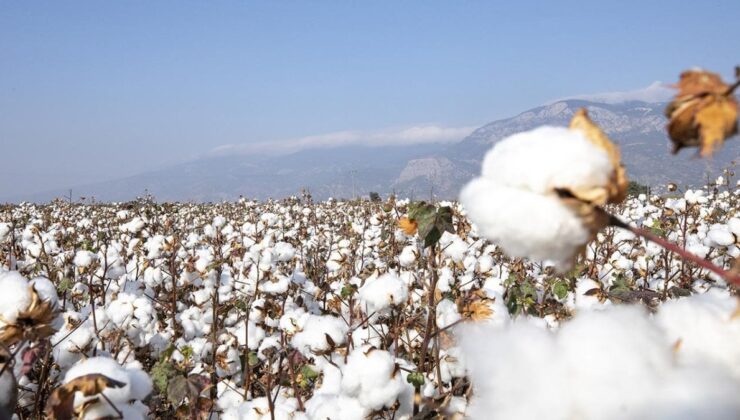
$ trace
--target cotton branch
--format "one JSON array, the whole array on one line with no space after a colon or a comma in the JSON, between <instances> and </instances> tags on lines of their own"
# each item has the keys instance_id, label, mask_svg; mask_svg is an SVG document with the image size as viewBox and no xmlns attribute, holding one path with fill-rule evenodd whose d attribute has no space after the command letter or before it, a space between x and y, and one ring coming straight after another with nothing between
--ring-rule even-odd
<instances>
[{"instance_id":1,"label":"cotton branch","mask_svg":"<svg viewBox=\"0 0 740 420\"><path fill-rule=\"evenodd\" d=\"M715 265L710 261L700 257L673 243L644 229L629 225L613 215L609 215L609 225L627 230L638 236L655 243L668 250L678 255L682 258L686 260L694 263L700 267L710 271L721 277L728 283L736 286L740 286L740 276Z\"/></svg>"}]
</instances>

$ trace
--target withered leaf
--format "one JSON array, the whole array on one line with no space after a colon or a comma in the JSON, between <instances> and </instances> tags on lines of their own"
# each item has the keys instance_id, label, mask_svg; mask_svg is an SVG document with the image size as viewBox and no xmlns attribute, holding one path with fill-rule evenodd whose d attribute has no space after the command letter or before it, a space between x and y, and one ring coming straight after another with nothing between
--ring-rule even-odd
<instances>
[{"instance_id":1,"label":"withered leaf","mask_svg":"<svg viewBox=\"0 0 740 420\"><path fill-rule=\"evenodd\" d=\"M204 375L192 374L186 377L179 375L171 379L167 387L167 399L176 406L180 406L186 398L192 402L196 401L202 392L211 387L210 379Z\"/></svg>"},{"instance_id":2,"label":"withered leaf","mask_svg":"<svg viewBox=\"0 0 740 420\"><path fill-rule=\"evenodd\" d=\"M58 420L65 420L75 418L75 412L74 401L76 392L80 392L85 396L91 396L102 393L106 388L120 388L125 386L125 383L118 381L101 374L88 374L77 378L55 389L51 394L47 402L46 411L47 416L51 419Z\"/></svg>"}]
</instances>

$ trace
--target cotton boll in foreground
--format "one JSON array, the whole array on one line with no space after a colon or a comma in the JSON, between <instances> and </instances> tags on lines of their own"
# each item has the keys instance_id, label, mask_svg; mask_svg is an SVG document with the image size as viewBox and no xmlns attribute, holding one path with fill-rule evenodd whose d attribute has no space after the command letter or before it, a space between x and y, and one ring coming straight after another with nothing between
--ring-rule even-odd
<instances>
[{"instance_id":1,"label":"cotton boll in foreground","mask_svg":"<svg viewBox=\"0 0 740 420\"><path fill-rule=\"evenodd\" d=\"M737 298L724 291L713 289L705 293L666 302L660 307L655 320L666 333L666 337L670 343L675 345L676 356L682 363L701 366L715 362L720 368L732 372L740 381L740 317L737 316L738 302Z\"/></svg>"},{"instance_id":2,"label":"cotton boll in foreground","mask_svg":"<svg viewBox=\"0 0 740 420\"><path fill-rule=\"evenodd\" d=\"M497 143L487 154L484 160L480 177L473 180L462 189L460 200L470 218L479 229L479 233L503 248L510 256L552 261L561 272L571 267L577 255L583 251L585 246L607 222L608 217L594 206L621 201L625 196L626 179L619 161L619 152L598 127L591 122L584 112L578 112L572 121L573 129L546 126L513 135Z\"/></svg>"},{"instance_id":3,"label":"cotton boll in foreground","mask_svg":"<svg viewBox=\"0 0 740 420\"><path fill-rule=\"evenodd\" d=\"M463 190L460 198L466 209L471 220L475 222L479 233L502 247L509 256L531 258L537 260L552 260L558 267L566 268L590 239L591 233L578 216L570 209L563 205L558 197L542 195L499 185L492 181L484 178L477 178L469 183Z\"/></svg>"},{"instance_id":4,"label":"cotton boll in foreground","mask_svg":"<svg viewBox=\"0 0 740 420\"><path fill-rule=\"evenodd\" d=\"M482 164L481 177L495 181L499 184L539 194L551 194L555 188L567 188L577 191L601 187L608 183L613 167L606 152L592 144L581 132L563 127L543 126L532 130L515 134L500 141L487 153Z\"/></svg>"},{"instance_id":5,"label":"cotton boll in foreground","mask_svg":"<svg viewBox=\"0 0 740 420\"><path fill-rule=\"evenodd\" d=\"M740 417L740 401L736 398L740 385L726 370L717 369L711 361L697 361L692 367L675 361L672 344L665 338L660 323L653 320L644 309L638 307L614 306L602 311L580 311L572 320L565 322L558 332L549 332L531 319L520 319L504 329L477 325L467 325L456 330L469 367L475 393L468 414L473 419L601 419L647 419L704 418L734 419ZM697 394L708 398L696 398Z\"/></svg>"}]
</instances>

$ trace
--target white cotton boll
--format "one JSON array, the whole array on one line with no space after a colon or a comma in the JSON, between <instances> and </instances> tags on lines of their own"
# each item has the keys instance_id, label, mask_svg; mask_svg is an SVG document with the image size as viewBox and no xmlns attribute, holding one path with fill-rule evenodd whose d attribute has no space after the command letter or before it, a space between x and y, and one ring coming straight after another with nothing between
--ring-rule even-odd
<instances>
[{"instance_id":1,"label":"white cotton boll","mask_svg":"<svg viewBox=\"0 0 740 420\"><path fill-rule=\"evenodd\" d=\"M221 417L224 420L269 420L274 418L276 420L302 420L307 418L303 413L297 412L298 405L296 398L286 398L282 395L278 395L274 403L274 412L270 413L270 406L266 397L258 397L242 403L237 407L233 407L223 413Z\"/></svg>"},{"instance_id":2,"label":"white cotton boll","mask_svg":"<svg viewBox=\"0 0 740 420\"><path fill-rule=\"evenodd\" d=\"M143 372L138 364L125 367L118 364L115 360L104 357L93 357L80 362L69 369L64 378L64 383L67 383L76 378L89 374L100 374L125 384L122 388L106 388L102 393L114 403L127 403L133 399L144 399L152 391L152 380ZM84 397L77 393L75 400L75 406L95 397Z\"/></svg>"},{"instance_id":3,"label":"white cotton boll","mask_svg":"<svg viewBox=\"0 0 740 420\"><path fill-rule=\"evenodd\" d=\"M688 204L705 204L708 202L708 198L705 196L705 192L702 190L687 190L684 195L684 198Z\"/></svg>"},{"instance_id":4,"label":"white cotton boll","mask_svg":"<svg viewBox=\"0 0 740 420\"><path fill-rule=\"evenodd\" d=\"M668 301L660 306L655 318L657 322L665 332L670 344L677 343L676 356L684 363L694 365L701 365L710 362L716 363L722 368L732 372L740 380L740 319L735 315L738 308L737 298L724 291L713 289L703 294Z\"/></svg>"},{"instance_id":5,"label":"white cotton boll","mask_svg":"<svg viewBox=\"0 0 740 420\"><path fill-rule=\"evenodd\" d=\"M217 407L224 411L233 408L238 407L244 400L244 389L239 387L237 384L230 380L225 379L218 382L217 389L218 398L216 402Z\"/></svg>"},{"instance_id":6,"label":"white cotton boll","mask_svg":"<svg viewBox=\"0 0 740 420\"><path fill-rule=\"evenodd\" d=\"M143 246L147 251L147 259L153 259L160 258L163 248L165 244L165 237L162 235L155 235L146 241Z\"/></svg>"},{"instance_id":7,"label":"white cotton boll","mask_svg":"<svg viewBox=\"0 0 740 420\"><path fill-rule=\"evenodd\" d=\"M451 284L455 282L454 274L452 270L448 267L444 267L439 270L437 284L437 289L443 293L447 292L451 290Z\"/></svg>"},{"instance_id":8,"label":"white cotton boll","mask_svg":"<svg viewBox=\"0 0 740 420\"><path fill-rule=\"evenodd\" d=\"M729 229L736 237L740 237L740 218L734 217L727 222L727 227L728 225Z\"/></svg>"},{"instance_id":9,"label":"white cotton boll","mask_svg":"<svg viewBox=\"0 0 740 420\"><path fill-rule=\"evenodd\" d=\"M578 406L573 410L585 414L584 418L604 419L615 418L615 414L619 412L619 418L633 418L645 402L645 397L661 387L663 373L670 368L669 347L665 345L659 329L650 322L644 309L630 306L616 306L607 311L592 312L584 316L577 316L563 325L558 333L558 340L561 363L568 365L569 394Z\"/></svg>"},{"instance_id":10,"label":"white cotton boll","mask_svg":"<svg viewBox=\"0 0 740 420\"><path fill-rule=\"evenodd\" d=\"M217 228L221 228L222 227L226 224L226 220L223 216L219 215L214 217L212 223L213 227Z\"/></svg>"},{"instance_id":11,"label":"white cotton boll","mask_svg":"<svg viewBox=\"0 0 740 420\"><path fill-rule=\"evenodd\" d=\"M442 329L447 327L457 322L462 318L457 308L457 305L452 301L448 299L443 299L436 305L436 324L438 328Z\"/></svg>"},{"instance_id":12,"label":"white cotton boll","mask_svg":"<svg viewBox=\"0 0 740 420\"><path fill-rule=\"evenodd\" d=\"M416 261L418 257L418 252L415 246L411 245L404 247L402 251L399 256L399 263L402 267L407 268L411 267Z\"/></svg>"},{"instance_id":13,"label":"white cotton boll","mask_svg":"<svg viewBox=\"0 0 740 420\"><path fill-rule=\"evenodd\" d=\"M601 284L587 277L581 277L576 281L575 296L575 307L580 310L596 309L602 307L603 304L600 300L598 294L586 294L595 289L601 289Z\"/></svg>"},{"instance_id":14,"label":"white cotton boll","mask_svg":"<svg viewBox=\"0 0 740 420\"><path fill-rule=\"evenodd\" d=\"M736 239L732 232L728 229L730 228L726 225L713 225L707 233L705 241L704 240L705 245L712 247L727 247L735 243Z\"/></svg>"},{"instance_id":15,"label":"white cotton boll","mask_svg":"<svg viewBox=\"0 0 740 420\"><path fill-rule=\"evenodd\" d=\"M378 410L384 407L391 407L406 388L410 386L403 377L402 373L397 367L395 359L389 352L372 348L367 345L356 349L351 352L343 369L342 390L346 395L357 398L361 405L371 410Z\"/></svg>"},{"instance_id":16,"label":"white cotton boll","mask_svg":"<svg viewBox=\"0 0 740 420\"><path fill-rule=\"evenodd\" d=\"M482 167L482 175L466 185L461 192L460 201L481 234L502 247L510 256L552 261L560 271L564 271L572 265L572 261L578 252L590 239L590 232L581 219L557 197L555 190L559 188L580 191L603 187L609 183L614 169L606 152L593 144L579 131L558 127L546 126L511 136L497 143L485 156Z\"/></svg>"},{"instance_id":17,"label":"white cotton boll","mask_svg":"<svg viewBox=\"0 0 740 420\"><path fill-rule=\"evenodd\" d=\"M56 286L46 277L36 277L29 282L30 286L32 286L42 301L47 301L51 303L54 308L58 305L58 298Z\"/></svg>"},{"instance_id":18,"label":"white cotton boll","mask_svg":"<svg viewBox=\"0 0 740 420\"><path fill-rule=\"evenodd\" d=\"M553 260L560 269L567 269L575 255L590 238L590 232L581 219L555 196L537 194L528 191L501 186L486 178L477 178L466 185L461 193L460 200L464 204L470 218L475 224L481 234L502 247L510 257L525 257L537 260Z\"/></svg>"},{"instance_id":19,"label":"white cotton boll","mask_svg":"<svg viewBox=\"0 0 740 420\"><path fill-rule=\"evenodd\" d=\"M10 236L11 226L9 223L0 223L0 242L3 242Z\"/></svg>"},{"instance_id":20,"label":"white cotton boll","mask_svg":"<svg viewBox=\"0 0 740 420\"><path fill-rule=\"evenodd\" d=\"M80 267L87 267L91 265L93 261L97 260L97 255L89 251L85 250L81 250L76 252L73 262L75 266Z\"/></svg>"},{"instance_id":21,"label":"white cotton boll","mask_svg":"<svg viewBox=\"0 0 740 420\"><path fill-rule=\"evenodd\" d=\"M246 323L243 321L239 322L233 332L237 339L239 345L244 346L248 345L248 349L255 350L259 347L266 334L264 329L250 320Z\"/></svg>"},{"instance_id":22,"label":"white cotton boll","mask_svg":"<svg viewBox=\"0 0 740 420\"><path fill-rule=\"evenodd\" d=\"M456 262L461 262L463 259L467 250L468 246L459 236L445 231L439 241L440 246L443 250L443 254Z\"/></svg>"},{"instance_id":23,"label":"white cotton boll","mask_svg":"<svg viewBox=\"0 0 740 420\"><path fill-rule=\"evenodd\" d=\"M125 233L135 234L140 232L145 227L145 223L140 217L135 217L127 223L120 225L119 229Z\"/></svg>"},{"instance_id":24,"label":"white cotton boll","mask_svg":"<svg viewBox=\"0 0 740 420\"><path fill-rule=\"evenodd\" d=\"M295 255L296 249L289 243L283 242L279 242L274 245L273 252L274 253L277 261L282 262L286 262L291 260Z\"/></svg>"},{"instance_id":25,"label":"white cotton boll","mask_svg":"<svg viewBox=\"0 0 740 420\"><path fill-rule=\"evenodd\" d=\"M368 415L370 410L361 405L359 401L355 398L342 395L322 394L315 395L305 403L306 413L310 419L364 420Z\"/></svg>"},{"instance_id":26,"label":"white cotton boll","mask_svg":"<svg viewBox=\"0 0 740 420\"><path fill-rule=\"evenodd\" d=\"M327 336L337 345L342 345L345 341L345 335L348 328L345 322L341 319L337 317L327 315L325 316L309 315L304 324L301 331L295 334L291 341L292 345L305 356L310 356L314 353L328 350L331 346Z\"/></svg>"},{"instance_id":27,"label":"white cotton boll","mask_svg":"<svg viewBox=\"0 0 740 420\"><path fill-rule=\"evenodd\" d=\"M466 415L473 419L480 420L492 418L502 420L567 419L568 404L557 391L562 388L566 372L559 362L554 339L548 331L524 321L516 321L510 327L502 330L478 324L467 324L456 328L456 336L466 357L475 397L471 401Z\"/></svg>"},{"instance_id":28,"label":"white cotton boll","mask_svg":"<svg viewBox=\"0 0 740 420\"><path fill-rule=\"evenodd\" d=\"M267 280L261 283L260 288L262 292L270 294L281 294L287 292L291 283L291 277L283 275L277 275L275 279L271 280Z\"/></svg>"},{"instance_id":29,"label":"white cotton boll","mask_svg":"<svg viewBox=\"0 0 740 420\"><path fill-rule=\"evenodd\" d=\"M500 184L541 194L550 194L554 188L568 187L574 189L582 189L607 185L613 171L613 167L606 152L593 144L579 131L563 127L543 126L532 130L515 134L498 142L485 156L482 166L482 177L495 181Z\"/></svg>"},{"instance_id":30,"label":"white cotton boll","mask_svg":"<svg viewBox=\"0 0 740 420\"><path fill-rule=\"evenodd\" d=\"M299 307L294 310L286 311L281 317L279 321L279 328L286 333L291 335L295 333L301 329L309 315L306 312L303 308Z\"/></svg>"},{"instance_id":31,"label":"white cotton boll","mask_svg":"<svg viewBox=\"0 0 740 420\"><path fill-rule=\"evenodd\" d=\"M460 347L452 347L442 352L440 360L440 370L443 382L448 383L454 378L460 378L466 375L465 357Z\"/></svg>"},{"instance_id":32,"label":"white cotton boll","mask_svg":"<svg viewBox=\"0 0 740 420\"><path fill-rule=\"evenodd\" d=\"M685 212L687 207L687 202L686 200L682 198L683 199L667 199L664 205L667 208L675 211L681 213L681 212Z\"/></svg>"},{"instance_id":33,"label":"white cotton boll","mask_svg":"<svg viewBox=\"0 0 740 420\"><path fill-rule=\"evenodd\" d=\"M388 333L388 326L384 324L374 324L367 327L358 327L352 334L352 340L355 348L367 345L373 346L378 348L383 346L384 340Z\"/></svg>"},{"instance_id":34,"label":"white cotton boll","mask_svg":"<svg viewBox=\"0 0 740 420\"><path fill-rule=\"evenodd\" d=\"M3 290L0 294L0 315L3 319L0 319L0 327L10 324L14 324L16 322L19 312L26 310L32 301L32 293L26 278L16 271L10 271L6 272L0 272L0 290Z\"/></svg>"},{"instance_id":35,"label":"white cotton boll","mask_svg":"<svg viewBox=\"0 0 740 420\"><path fill-rule=\"evenodd\" d=\"M478 271L482 274L486 274L490 272L493 268L494 264L493 258L491 256L486 254L479 257L478 260Z\"/></svg>"},{"instance_id":36,"label":"white cotton boll","mask_svg":"<svg viewBox=\"0 0 740 420\"><path fill-rule=\"evenodd\" d=\"M740 382L729 379L725 369L712 364L711 357L697 358L692 366L685 366L681 358L674 360L674 345L661 332L661 321L655 322L645 309L637 306L615 306L602 311L586 311L578 313L554 334L535 325L538 318L527 318L513 323L506 329L498 329L477 325L458 327L456 335L470 366L475 366L469 373L474 387L474 395L467 413L472 419L591 419L650 419L737 418L740 413L740 403L737 399ZM675 319L676 325L695 314L687 312ZM714 348L716 338L711 338L705 348ZM696 325L709 326L705 319L700 319ZM737 342L726 347L737 348ZM738 357L730 356L736 365Z\"/></svg>"},{"instance_id":37,"label":"white cotton boll","mask_svg":"<svg viewBox=\"0 0 740 420\"><path fill-rule=\"evenodd\" d=\"M361 306L367 310L367 314L378 313L384 312L392 306L404 304L408 297L408 289L405 283L397 275L388 273L377 277L371 277L366 280L364 285L359 289L358 294Z\"/></svg>"}]
</instances>

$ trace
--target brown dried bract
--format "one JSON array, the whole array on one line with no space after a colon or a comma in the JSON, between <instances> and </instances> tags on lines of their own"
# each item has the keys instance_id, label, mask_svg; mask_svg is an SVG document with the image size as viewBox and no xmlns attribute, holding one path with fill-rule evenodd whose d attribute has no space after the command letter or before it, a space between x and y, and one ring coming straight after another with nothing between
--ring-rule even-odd
<instances>
[{"instance_id":1,"label":"brown dried bract","mask_svg":"<svg viewBox=\"0 0 740 420\"><path fill-rule=\"evenodd\" d=\"M399 220L398 223L399 228L403 230L404 233L408 235L412 235L416 233L418 227L417 222L408 218L404 217Z\"/></svg>"},{"instance_id":2,"label":"brown dried bract","mask_svg":"<svg viewBox=\"0 0 740 420\"><path fill-rule=\"evenodd\" d=\"M690 70L682 73L679 81L675 86L678 90L676 97L667 107L665 113L670 120L667 127L669 135L674 145L673 152L677 152L684 147L699 147L701 156L706 157L711 156L722 144L725 140L737 133L738 103L733 94L736 85L731 86L724 83L718 74L702 70Z\"/></svg>"},{"instance_id":3,"label":"brown dried bract","mask_svg":"<svg viewBox=\"0 0 740 420\"><path fill-rule=\"evenodd\" d=\"M42 300L34 288L31 287L32 300L28 307L19 313L15 323L6 325L0 329L0 343L7 345L11 345L23 340L34 340L46 338L54 334L56 330L52 324L58 314L58 309L49 301Z\"/></svg>"},{"instance_id":4,"label":"brown dried bract","mask_svg":"<svg viewBox=\"0 0 740 420\"><path fill-rule=\"evenodd\" d=\"M621 202L626 198L628 182L625 169L621 161L621 155L618 146L612 142L599 126L594 123L589 117L586 108L581 108L575 114L570 123L569 128L575 130L582 132L591 143L604 150L607 154L613 167L613 172L609 184L601 188L594 188L587 191L571 191L576 197L584 201L597 205L612 204L616 204Z\"/></svg>"},{"instance_id":5,"label":"brown dried bract","mask_svg":"<svg viewBox=\"0 0 740 420\"><path fill-rule=\"evenodd\" d=\"M99 394L107 388L120 388L125 386L126 384L115 380L100 374L88 374L77 378L57 388L51 393L46 406L46 413L48 418L56 420L71 419L76 417L75 407L74 406L75 395L78 391L84 396L91 396Z\"/></svg>"}]
</instances>

